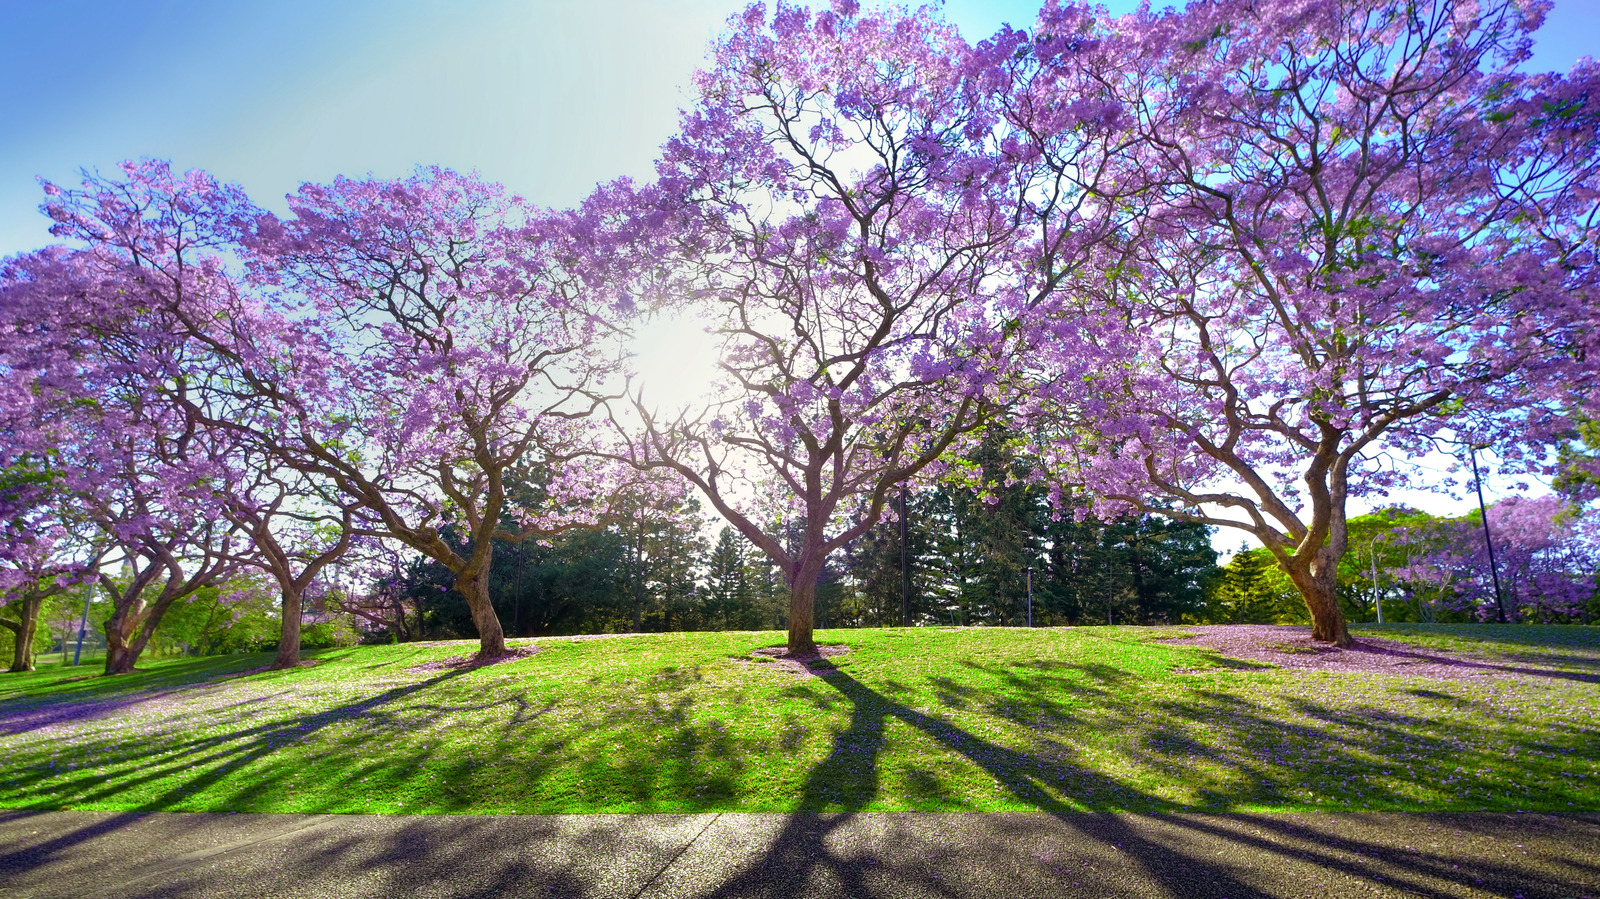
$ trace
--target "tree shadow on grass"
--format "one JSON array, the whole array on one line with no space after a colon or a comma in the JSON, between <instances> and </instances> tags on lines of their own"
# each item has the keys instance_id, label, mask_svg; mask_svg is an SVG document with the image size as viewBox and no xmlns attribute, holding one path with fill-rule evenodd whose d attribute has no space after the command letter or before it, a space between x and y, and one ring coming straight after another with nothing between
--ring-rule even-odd
<instances>
[{"instance_id":1,"label":"tree shadow on grass","mask_svg":"<svg viewBox=\"0 0 1600 899\"><path fill-rule=\"evenodd\" d=\"M784 895L797 882L824 875L842 895L871 896L884 894L884 870L872 856L843 852L829 845L830 838L876 798L881 775L877 766L890 720L900 721L979 767L1020 801L1073 825L1086 816L1096 822L1094 829L1082 829L1085 836L1115 845L1139 858L1141 848L1155 855L1160 847L1145 845L1145 838L1112 815L1084 815L1057 795L1055 786L1041 773L1061 768L1061 763L1046 768L1033 756L989 741L936 716L922 713L879 694L840 670L819 671L823 681L848 700L853 708L848 726L835 735L829 755L807 776L798 805L801 813L792 815L761 859L707 895L718 897ZM895 871L895 881L903 887L908 881L936 895L948 889L935 870ZM1079 767L1070 767L1077 784L1091 784L1105 795L1132 791L1115 780ZM1147 867L1145 873L1180 896L1183 884L1159 867ZM1215 879L1238 897L1255 894L1230 873L1218 871Z\"/></svg>"},{"instance_id":2,"label":"tree shadow on grass","mask_svg":"<svg viewBox=\"0 0 1600 899\"><path fill-rule=\"evenodd\" d=\"M1442 850L1402 853L1376 833L1308 823L1283 815L1201 815L1161 794L1156 780L1110 775L1073 761L1072 735L1093 728L1137 730L1143 737L1127 746L1127 760L1164 778L1183 779L1202 762L1237 775L1197 798L1224 808L1282 805L1306 787L1328 800L1359 782L1392 747L1408 747L1429 758L1449 756L1459 737L1477 753L1492 751L1500 721L1466 725L1336 702L1288 704L1295 717L1251 697L1185 687L1175 696L1139 693L1139 679L1098 663L1073 666L968 664L992 686L937 679L989 719L971 727L922 711L825 663L796 690L821 707L849 705L849 718L800 786L799 814L788 817L757 860L733 876L714 895L788 895L796 882L828 881L839 895L893 895L895 884L916 884L934 896L953 892L937 841L923 842L929 857L897 863L888 882L884 855L849 837L870 822L864 816L894 777L939 804L949 798L940 764L883 769L890 742L906 731L994 781L1016 804L1045 814L1057 848L1027 845L1040 828L1037 817L986 817L987 838L1017 845L973 848L972 855L1044 878L1069 876L1057 854L1062 840L1125 861L1124 869L1177 895L1263 895L1250 870L1216 851L1403 882L1419 896L1454 895L1440 884L1513 883L1505 864ZM386 745L366 759L354 740L381 740L393 730L500 706L508 723L477 745L533 740L528 726L550 709L522 693L454 698L460 689L422 694L468 672L453 671L337 707L151 748L124 741L104 756L114 771L97 784L57 786L52 774L30 769L21 772L37 790L57 790L64 805L104 800L190 768L200 773L143 804L146 808L169 807L194 791L226 786L229 806L245 808L287 785L286 771L271 754L335 725L366 721L352 736L338 735L322 761L351 789L364 777L413 791L429 787L410 773L428 763L450 783L469 783L464 796L435 798L436 811L468 807L485 795L470 779L481 774L473 760L430 759L427 747L404 751ZM656 743L624 747L622 781L700 809L728 808L723 796L745 750L712 723L696 719L690 690L704 678L681 671L648 680L615 708L583 719L585 729L610 729L624 742L659 733ZM557 743L536 752L520 774L532 781L576 768L586 780L606 774L603 762L577 762ZM410 829L383 861L354 840L340 841L325 858L366 859L361 865L395 864L427 840L425 829ZM112 833L136 814L94 825L45 847L50 854ZM525 861L487 859L492 883L509 883L533 870ZM980 732L996 719L1033 729L1003 746ZM471 870L475 844L424 855ZM1552 751L1598 736L1580 723L1562 732ZM1459 704L1458 698L1433 690L1417 699ZM0 856L0 869L24 861L14 852ZM577 879L557 880L578 896L585 889ZM686 788L698 782L712 793L693 797ZM1169 812L1154 819L1126 813L1130 810ZM1091 707L1075 712L1068 699L1084 699ZM715 771L708 760L733 756ZM1121 889L1102 878L1104 895Z\"/></svg>"},{"instance_id":3,"label":"tree shadow on grass","mask_svg":"<svg viewBox=\"0 0 1600 899\"><path fill-rule=\"evenodd\" d=\"M696 695L707 679L706 665L641 679L631 691L617 695L614 702L589 709L581 731L572 738L583 743L553 765L572 773L568 780L582 805L572 811L636 811L682 813L725 809L736 802L749 755L775 750L791 753L803 742L807 729L792 722L789 728L754 740L714 712L703 710ZM785 698L806 703L824 699L804 683L782 691ZM524 776L531 779L541 776L530 770Z\"/></svg>"},{"instance_id":4,"label":"tree shadow on grass","mask_svg":"<svg viewBox=\"0 0 1600 899\"><path fill-rule=\"evenodd\" d=\"M1556 678L1589 683L1600 683L1600 657L1593 659L1563 655L1518 653L1510 655L1511 663L1449 655L1418 648L1402 648L1396 643L1377 644L1366 640L1357 640L1346 652L1402 657L1464 671ZM1575 671L1546 666L1559 665L1596 669L1592 671ZM1533 664L1519 664L1515 662L1529 662Z\"/></svg>"},{"instance_id":5,"label":"tree shadow on grass","mask_svg":"<svg viewBox=\"0 0 1600 899\"><path fill-rule=\"evenodd\" d=\"M149 702L172 698L199 685L212 684L221 687L230 677L260 666L263 661L271 661L268 654L196 658L163 663L150 669L140 669L131 674L111 677L93 674L53 684L48 693L26 693L0 700L0 736L14 736L63 722L78 722L102 717Z\"/></svg>"},{"instance_id":6,"label":"tree shadow on grass","mask_svg":"<svg viewBox=\"0 0 1600 899\"><path fill-rule=\"evenodd\" d=\"M1438 636L1509 646L1524 646L1537 649L1564 647L1593 650L1600 654L1600 626L1513 624L1435 624L1419 625L1412 623L1378 625L1368 623L1351 626L1361 634L1379 637L1395 637L1403 635Z\"/></svg>"},{"instance_id":7,"label":"tree shadow on grass","mask_svg":"<svg viewBox=\"0 0 1600 899\"><path fill-rule=\"evenodd\" d=\"M419 682L397 687L363 700L312 714L161 746L135 746L101 762L97 768L139 772L131 776L120 776L114 771L99 779L99 785L75 790L70 784L51 789L49 803L36 803L34 807L65 808L115 800L120 795L186 770L199 772L141 804L137 811L98 823L28 850L30 856L49 856L139 818L137 812L169 809L187 796L217 786L252 763L325 728L367 718L388 705L463 675L466 670L453 670ZM278 787L278 777L262 776L234 792L232 803L246 806ZM17 774L9 784L24 793L41 785L57 774L53 766L36 765ZM0 871L20 863L13 853L0 852Z\"/></svg>"},{"instance_id":8,"label":"tree shadow on grass","mask_svg":"<svg viewBox=\"0 0 1600 899\"><path fill-rule=\"evenodd\" d=\"M935 857L893 865L842 837L849 829L866 827L858 819L880 794L880 763L891 722L901 722L982 770L1016 800L1052 818L1066 843L1132 868L1132 874L1175 895L1262 896L1275 893L1248 872L1276 861L1398 887L1420 897L1458 896L1460 890L1538 885L1557 890L1564 874L1545 875L1492 859L1492 851L1464 855L1451 845L1432 851L1397 846L1383 825L1344 826L1339 816L1321 816L1312 824L1290 815L1204 814L1058 757L1047 763L1035 754L1001 746L943 718L907 707L836 669L819 671L820 679L852 704L849 724L835 735L829 754L808 774L797 808L760 856L706 896L790 896L804 885L850 896L894 895L910 887L938 896L955 889ZM1232 757L1184 730L1183 723L1225 719L1235 734L1282 726L1235 697L1220 694L1189 703L1164 703L1134 712L1150 727L1145 764L1167 761L1171 775L1180 778L1196 756L1229 765L1250 784L1268 784L1262 800L1282 800L1285 784L1271 784L1286 766L1272 755L1255 762ZM1040 884L1059 878L1063 889L1082 885L1085 871L1051 866L1050 850L979 846L971 856L986 866L1029 872L1024 882ZM1415 725L1416 721L1345 715L1336 720L1326 722L1365 731L1371 738L1366 745L1347 746L1335 732L1302 725L1293 736L1318 743L1326 754L1354 763L1380 739ZM1070 796L1117 797L1116 805L1165 813L1154 818L1128 813L1084 811ZM1018 847L1038 838L1038 824L1016 823ZM1216 793L1203 798L1235 808L1245 796ZM1471 816L1392 816L1399 820L1469 821ZM1567 872L1595 867L1566 858ZM1121 892L1126 883L1101 881L1101 888ZM931 773L915 768L911 775L929 780Z\"/></svg>"},{"instance_id":9,"label":"tree shadow on grass","mask_svg":"<svg viewBox=\"0 0 1600 899\"><path fill-rule=\"evenodd\" d=\"M1600 672L1600 626L1505 624L1418 625L1414 624L1364 625L1357 625L1358 636L1378 638L1404 644L1425 653L1444 651L1480 656L1473 661L1508 665L1507 671L1545 676L1563 676L1559 670L1532 670L1527 666L1539 666L1545 669L1570 669L1564 674ZM1442 639L1448 645L1441 647L1432 645L1426 639L1414 642L1407 637Z\"/></svg>"}]
</instances>

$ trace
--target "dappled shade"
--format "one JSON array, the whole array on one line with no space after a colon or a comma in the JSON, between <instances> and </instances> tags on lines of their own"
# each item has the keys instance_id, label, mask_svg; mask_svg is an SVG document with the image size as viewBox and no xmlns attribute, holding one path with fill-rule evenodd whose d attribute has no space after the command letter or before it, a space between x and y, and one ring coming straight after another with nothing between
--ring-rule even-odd
<instances>
[{"instance_id":1,"label":"dappled shade","mask_svg":"<svg viewBox=\"0 0 1600 899\"><path fill-rule=\"evenodd\" d=\"M906 809L1004 811L1324 809L1441 811L1479 809L1572 811L1596 807L1598 648L1591 628L1587 645L1526 648L1427 634L1418 639L1456 640L1451 649L1418 648L1438 656L1472 646L1497 664L1451 679L1291 671L1152 640L1182 631L1115 628L1085 631L949 630L822 632L823 642L843 639L853 651L814 663L815 677L790 674L748 655L777 636L745 633L542 640L532 657L477 669L440 670L431 662L470 653L471 643L327 650L317 666L290 672L240 672L264 661L239 659L167 663L123 681L70 678L71 671L29 674L0 699L0 746L14 763L0 783L0 803L15 807L255 811L426 812L860 811Z\"/></svg>"}]
</instances>

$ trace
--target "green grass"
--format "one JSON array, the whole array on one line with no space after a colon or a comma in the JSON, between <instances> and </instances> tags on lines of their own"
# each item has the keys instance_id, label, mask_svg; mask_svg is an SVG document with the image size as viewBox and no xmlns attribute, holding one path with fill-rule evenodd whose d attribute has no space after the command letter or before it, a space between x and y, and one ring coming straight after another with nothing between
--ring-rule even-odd
<instances>
[{"instance_id":1,"label":"green grass","mask_svg":"<svg viewBox=\"0 0 1600 899\"><path fill-rule=\"evenodd\" d=\"M95 678L90 670L52 667L28 675L0 675L0 807L187 811L493 813L845 810L1600 810L1600 631L1590 628L1361 628L1433 648L1467 650L1521 673L1451 680L1289 671L1223 659L1205 650L1152 642L1181 628L827 630L818 638L850 646L829 676L800 678L742 658L754 648L780 642L777 634L677 634L581 641L546 639L531 658L475 670L426 670L414 666L470 652L472 644L356 648L319 652L320 665L291 672L254 672L268 656L165 661L125 678Z\"/></svg>"}]
</instances>

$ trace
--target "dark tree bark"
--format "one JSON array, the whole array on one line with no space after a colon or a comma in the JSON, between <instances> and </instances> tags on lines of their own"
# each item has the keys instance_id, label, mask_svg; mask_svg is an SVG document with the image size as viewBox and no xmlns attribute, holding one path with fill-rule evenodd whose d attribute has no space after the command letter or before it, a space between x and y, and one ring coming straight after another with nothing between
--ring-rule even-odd
<instances>
[{"instance_id":1,"label":"dark tree bark","mask_svg":"<svg viewBox=\"0 0 1600 899\"><path fill-rule=\"evenodd\" d=\"M292 587L281 590L281 612L280 633L277 651L271 669L278 670L298 667L301 660L300 656L303 609L303 598L301 593Z\"/></svg>"},{"instance_id":2,"label":"dark tree bark","mask_svg":"<svg viewBox=\"0 0 1600 899\"><path fill-rule=\"evenodd\" d=\"M0 624L13 632L15 643L12 664L8 671L16 673L35 671L33 644L37 631L38 621L44 600L58 590L44 592L31 591L12 604L18 611L19 619L15 621L0 617Z\"/></svg>"},{"instance_id":3,"label":"dark tree bark","mask_svg":"<svg viewBox=\"0 0 1600 899\"><path fill-rule=\"evenodd\" d=\"M107 676L132 673L140 656L147 646L166 611L180 598L191 594L205 583L186 590L184 581L174 577L169 579L154 603L145 606L141 595L137 594L125 601L119 596L115 613L103 626L107 641L107 656L104 672Z\"/></svg>"},{"instance_id":4,"label":"dark tree bark","mask_svg":"<svg viewBox=\"0 0 1600 899\"><path fill-rule=\"evenodd\" d=\"M476 547L467 566L456 577L454 587L466 600L480 639L480 646L477 657L485 660L505 657L508 653L503 630L492 604L488 582L492 555L492 541L486 540Z\"/></svg>"},{"instance_id":5,"label":"dark tree bark","mask_svg":"<svg viewBox=\"0 0 1600 899\"><path fill-rule=\"evenodd\" d=\"M344 504L338 513L303 516L282 512L285 501L296 493L269 471L262 480L278 488L277 497L263 506L237 508L229 515L236 525L249 530L254 553L236 558L238 562L265 569L278 584L281 598L281 616L278 646L271 668L277 670L299 667L301 659L301 643L304 593L321 572L344 555L351 545L353 529L353 512L351 504ZM338 525L338 540L318 552L304 547L285 547L273 530L273 522L278 517L297 518L304 524Z\"/></svg>"},{"instance_id":6,"label":"dark tree bark","mask_svg":"<svg viewBox=\"0 0 1600 899\"><path fill-rule=\"evenodd\" d=\"M808 655L817 652L814 637L816 587L822 571L825 555L820 555L814 547L810 553L803 553L790 581L790 606L787 639L787 652L791 655Z\"/></svg>"},{"instance_id":7,"label":"dark tree bark","mask_svg":"<svg viewBox=\"0 0 1600 899\"><path fill-rule=\"evenodd\" d=\"M1347 624L1338 601L1336 576L1339 558L1343 553L1323 552L1317 554L1309 564L1303 564L1294 559L1284 566L1286 572L1299 591L1311 614L1313 623L1312 638L1344 648L1354 643L1347 629Z\"/></svg>"},{"instance_id":8,"label":"dark tree bark","mask_svg":"<svg viewBox=\"0 0 1600 899\"><path fill-rule=\"evenodd\" d=\"M128 558L144 561L144 567L136 568L130 581L120 587L110 578L102 574L99 582L113 602L114 612L103 628L107 641L106 675L131 673L166 612L174 603L192 596L196 591L220 582L238 571L241 563L218 547L227 545L227 537L217 532L221 525L211 523L204 526L202 536L186 535L173 544L160 543L147 536L141 545L129 547ZM164 573L166 578L156 600L146 603L146 594L151 585ZM197 558L182 560L174 552L174 545L185 545L199 553Z\"/></svg>"}]
</instances>

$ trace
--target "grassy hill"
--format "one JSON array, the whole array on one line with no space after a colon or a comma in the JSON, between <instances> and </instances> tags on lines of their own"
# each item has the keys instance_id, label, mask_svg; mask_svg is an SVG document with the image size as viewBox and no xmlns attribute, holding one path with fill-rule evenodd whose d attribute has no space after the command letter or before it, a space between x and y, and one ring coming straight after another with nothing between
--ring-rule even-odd
<instances>
[{"instance_id":1,"label":"grassy hill","mask_svg":"<svg viewBox=\"0 0 1600 899\"><path fill-rule=\"evenodd\" d=\"M527 658L474 670L440 664L471 652L473 644L416 644L321 651L314 666L290 672L261 672L265 655L157 662L130 678L99 678L83 667L0 677L0 807L281 812L514 813L835 810L1600 810L1600 628L1410 627L1386 628L1384 636L1508 663L1470 677L1443 679L1281 669L1158 641L1182 628L840 630L820 632L819 641L848 646L814 677L751 658L750 651L782 642L775 633L707 633L513 641L539 650Z\"/></svg>"}]
</instances>

